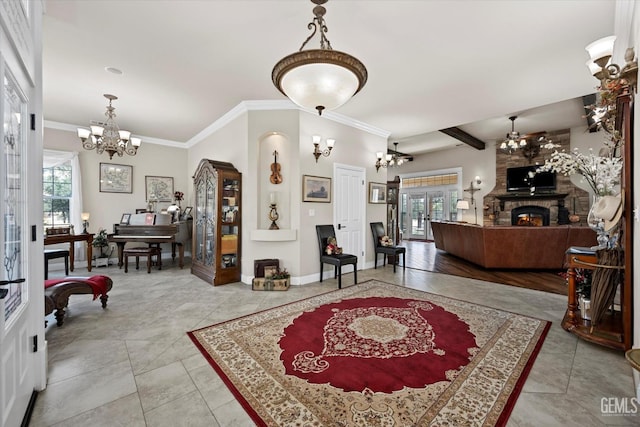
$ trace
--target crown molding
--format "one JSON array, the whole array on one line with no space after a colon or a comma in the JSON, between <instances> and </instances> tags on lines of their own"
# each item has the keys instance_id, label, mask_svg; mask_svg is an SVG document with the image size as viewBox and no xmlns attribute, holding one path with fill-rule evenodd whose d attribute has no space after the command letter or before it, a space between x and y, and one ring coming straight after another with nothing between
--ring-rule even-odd
<instances>
[{"instance_id":1,"label":"crown molding","mask_svg":"<svg viewBox=\"0 0 640 427\"><path fill-rule=\"evenodd\" d=\"M317 115L317 111L309 109L304 109L298 106L289 100L250 100L241 102L222 116L217 120L187 141L187 146L190 147L198 143L230 123L241 115L249 111L280 110L298 110ZM322 117L380 137L387 138L392 134L390 132L364 123L341 114L330 111L323 112Z\"/></svg>"},{"instance_id":2,"label":"crown molding","mask_svg":"<svg viewBox=\"0 0 640 427\"><path fill-rule=\"evenodd\" d=\"M136 133L136 136L141 138L143 143L148 143L167 146L178 148L187 148L183 142L174 141L140 135ZM46 128L66 131L71 132L75 134L77 133L77 128L82 126L75 125L53 121L44 120L44 127Z\"/></svg>"},{"instance_id":3,"label":"crown molding","mask_svg":"<svg viewBox=\"0 0 640 427\"><path fill-rule=\"evenodd\" d=\"M190 148L197 144L224 127L243 114L252 111L281 110L298 110L317 115L317 111L309 109L304 109L298 106L289 100L250 100L241 102L218 119L191 138L186 143L138 135L142 139L144 143L148 143L181 148ZM378 136L385 138L389 138L391 132L375 127L341 114L330 111L325 111L322 116L323 118ZM52 129L62 130L76 133L77 128L81 126L58 122L44 120L44 127Z\"/></svg>"}]
</instances>

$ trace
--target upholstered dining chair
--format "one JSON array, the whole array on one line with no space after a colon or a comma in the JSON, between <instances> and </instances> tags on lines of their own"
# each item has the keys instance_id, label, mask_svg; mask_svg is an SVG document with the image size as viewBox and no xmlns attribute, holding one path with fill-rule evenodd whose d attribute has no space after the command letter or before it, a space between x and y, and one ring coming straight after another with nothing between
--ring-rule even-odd
<instances>
[{"instance_id":1,"label":"upholstered dining chair","mask_svg":"<svg viewBox=\"0 0 640 427\"><path fill-rule=\"evenodd\" d=\"M387 256L391 255L395 257L395 260L393 264L393 271L396 272L396 266L399 255L402 255L402 265L405 270L405 260L406 248L402 246L385 246L381 244L381 239L385 234L384 225L380 222L370 223L375 251L374 268L375 270L377 268L378 254L383 254L383 266L386 265Z\"/></svg>"},{"instance_id":2,"label":"upholstered dining chair","mask_svg":"<svg viewBox=\"0 0 640 427\"><path fill-rule=\"evenodd\" d=\"M318 241L320 258L320 283L323 279L323 264L326 263L334 266L334 277L337 277L338 281L338 288L341 289L341 282L342 266L351 264L353 265L354 279L354 284L357 283L357 256L350 254L336 254L328 255L325 250L327 246L328 239L332 237L335 238L335 231L333 225L316 225L316 229Z\"/></svg>"}]
</instances>

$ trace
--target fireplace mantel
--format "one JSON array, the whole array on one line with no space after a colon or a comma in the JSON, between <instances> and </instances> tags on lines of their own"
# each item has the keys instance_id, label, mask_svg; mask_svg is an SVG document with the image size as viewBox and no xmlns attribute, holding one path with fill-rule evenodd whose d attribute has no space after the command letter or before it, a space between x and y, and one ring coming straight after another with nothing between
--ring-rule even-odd
<instances>
[{"instance_id":1,"label":"fireplace mantel","mask_svg":"<svg viewBox=\"0 0 640 427\"><path fill-rule=\"evenodd\" d=\"M535 194L527 193L514 193L510 194L501 194L494 196L500 200L500 208L503 212L506 201L510 201L535 200L558 200L566 198L568 195L568 193L533 193Z\"/></svg>"}]
</instances>

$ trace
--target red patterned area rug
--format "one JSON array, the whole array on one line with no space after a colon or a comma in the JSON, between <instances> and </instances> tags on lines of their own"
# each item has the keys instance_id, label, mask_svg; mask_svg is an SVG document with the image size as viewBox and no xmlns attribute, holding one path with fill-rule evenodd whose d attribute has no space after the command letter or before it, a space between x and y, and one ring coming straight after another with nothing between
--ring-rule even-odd
<instances>
[{"instance_id":1,"label":"red patterned area rug","mask_svg":"<svg viewBox=\"0 0 640 427\"><path fill-rule=\"evenodd\" d=\"M550 322L382 282L373 280L193 331L189 335L255 422L261 426L489 426L505 424L549 328Z\"/></svg>"}]
</instances>

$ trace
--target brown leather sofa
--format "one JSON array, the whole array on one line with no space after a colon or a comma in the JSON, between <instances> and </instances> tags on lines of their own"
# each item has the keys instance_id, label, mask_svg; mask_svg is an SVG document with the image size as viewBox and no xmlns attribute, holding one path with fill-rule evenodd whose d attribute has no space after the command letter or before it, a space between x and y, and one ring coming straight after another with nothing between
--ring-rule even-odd
<instances>
[{"instance_id":1,"label":"brown leather sofa","mask_svg":"<svg viewBox=\"0 0 640 427\"><path fill-rule=\"evenodd\" d=\"M597 244L595 232L588 227L572 226L551 226L539 227L517 226L481 226L463 223L451 222L441 222L431 221L436 248L486 268L507 269L551 269L560 270L564 268L565 252L570 246L592 246Z\"/></svg>"}]
</instances>

